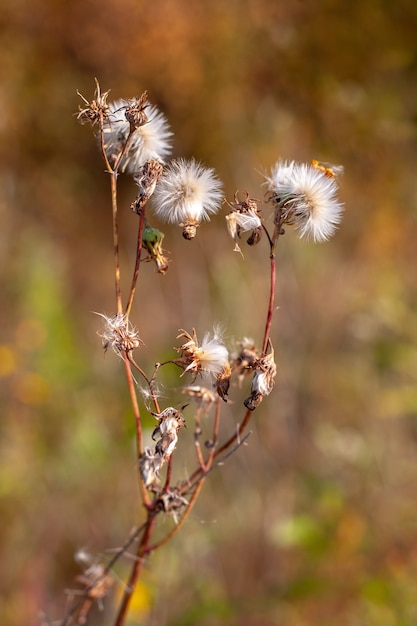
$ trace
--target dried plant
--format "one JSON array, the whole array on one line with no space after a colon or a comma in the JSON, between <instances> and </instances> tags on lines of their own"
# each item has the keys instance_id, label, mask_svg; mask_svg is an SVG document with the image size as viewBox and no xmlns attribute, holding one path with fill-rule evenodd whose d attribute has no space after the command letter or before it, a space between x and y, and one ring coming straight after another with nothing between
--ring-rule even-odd
<instances>
[{"instance_id":1,"label":"dried plant","mask_svg":"<svg viewBox=\"0 0 417 626\"><path fill-rule=\"evenodd\" d=\"M273 346L270 337L275 306L276 248L286 226L294 226L301 237L323 242L333 235L342 215L343 208L337 197L339 167L313 161L309 164L279 161L264 176L265 202L261 211L259 202L246 193L241 201L237 190L232 201L223 200L222 184L213 170L194 160L179 159L165 163L171 151L173 134L164 115L150 103L146 92L138 98L107 103L109 91L103 93L96 80L96 91L91 103L84 98L77 117L81 123L89 123L96 129L99 146L110 179L112 212L115 295L115 313L110 317L103 315L104 325L98 333L102 339L104 350L112 349L123 363L135 420L137 467L143 520L109 562L78 555L85 568L76 581L80 588L69 593L71 601L65 616L57 623L61 626L87 623L90 609L94 602L102 603L114 583L113 566L135 546L135 557L113 622L114 626L123 626L126 622L130 601L146 557L166 544L185 523L210 472L246 442L250 420L262 401L274 388L277 370ZM152 373L148 375L140 364L141 337L129 320L142 260L154 261L158 273L163 274L168 270L169 260L162 246L164 234L150 225L152 211L163 221L179 224L186 239L195 237L201 222L215 216L222 204L229 207L225 225L234 243L234 250L241 253L240 242L242 233L249 233L247 243L251 246L261 243L266 246L266 257L269 268L269 298L265 305L264 330L260 342L244 336L235 347L231 357L218 328L199 337L195 329L178 331L176 353L170 361L156 363ZM121 296L117 186L120 173L131 174L138 187L137 195L130 205L138 220L137 248L131 285L126 299ZM162 368L173 364L178 368L178 385L194 412L193 425L184 418L183 410L169 405L161 406L158 391L158 381ZM173 482L173 473L177 444L184 427L193 428L197 466L186 481ZM220 440L219 429L222 407L233 396L233 410L237 412L235 433L224 441ZM175 522L162 538L154 539L156 521L160 515L172 515ZM145 446L142 413L145 409L157 422L151 437L153 445ZM251 377L250 395L239 403L235 398L245 377ZM210 423L211 435L205 447L200 442L202 416ZM139 389L145 398L145 408L140 410Z\"/></svg>"}]
</instances>

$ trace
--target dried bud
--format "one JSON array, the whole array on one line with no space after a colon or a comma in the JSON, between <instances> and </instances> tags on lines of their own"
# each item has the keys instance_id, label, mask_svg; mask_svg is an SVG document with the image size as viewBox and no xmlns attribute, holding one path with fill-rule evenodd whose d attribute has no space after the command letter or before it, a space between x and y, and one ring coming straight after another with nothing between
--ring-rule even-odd
<instances>
[{"instance_id":1,"label":"dried bud","mask_svg":"<svg viewBox=\"0 0 417 626\"><path fill-rule=\"evenodd\" d=\"M221 399L227 402L227 397L230 385L231 370L229 361L225 366L221 373L216 377L216 388L217 392Z\"/></svg>"},{"instance_id":2,"label":"dried bud","mask_svg":"<svg viewBox=\"0 0 417 626\"><path fill-rule=\"evenodd\" d=\"M276 365L274 359L274 352L272 348L270 354L256 360L255 373L252 381L251 390L251 396L244 401L244 405L250 410L254 410L261 402L264 396L269 395L274 387L276 372Z\"/></svg>"},{"instance_id":3,"label":"dried bud","mask_svg":"<svg viewBox=\"0 0 417 626\"><path fill-rule=\"evenodd\" d=\"M185 420L182 414L176 409L172 407L165 408L165 410L158 414L154 414L154 416L158 421L158 425L154 430L152 434L152 439L159 435L160 438L155 447L155 453L160 456L165 460L167 460L174 450L178 440L178 434L177 434L181 427L185 426Z\"/></svg>"},{"instance_id":4,"label":"dried bud","mask_svg":"<svg viewBox=\"0 0 417 626\"><path fill-rule=\"evenodd\" d=\"M233 203L228 203L232 210L226 217L228 230L230 235L235 242L235 246L234 251L241 252L238 242L242 232L252 231L251 235L247 241L248 245L254 245L259 242L262 234L262 224L258 210L257 201L249 196L247 192L245 199L241 202L238 201L238 192L236 191Z\"/></svg>"},{"instance_id":5,"label":"dried bud","mask_svg":"<svg viewBox=\"0 0 417 626\"><path fill-rule=\"evenodd\" d=\"M155 448L155 453L161 457L165 460L169 458L175 449L178 441L178 436L176 431L170 431L163 434L160 440L156 443Z\"/></svg>"},{"instance_id":6,"label":"dried bud","mask_svg":"<svg viewBox=\"0 0 417 626\"><path fill-rule=\"evenodd\" d=\"M247 240L247 244L251 246L258 244L262 236L263 231L262 227L258 227L253 230L251 234Z\"/></svg>"},{"instance_id":7,"label":"dried bud","mask_svg":"<svg viewBox=\"0 0 417 626\"><path fill-rule=\"evenodd\" d=\"M240 384L245 377L253 371L260 356L260 350L256 348L254 340L250 338L244 337L242 341L238 343L240 348L238 353L233 356L233 368L238 370L238 379Z\"/></svg>"},{"instance_id":8,"label":"dried bud","mask_svg":"<svg viewBox=\"0 0 417 626\"><path fill-rule=\"evenodd\" d=\"M141 167L135 179L138 186L138 193L137 197L132 204L131 207L139 216L143 208L154 192L157 182L163 171L163 164L159 161L155 159L150 159Z\"/></svg>"},{"instance_id":9,"label":"dried bud","mask_svg":"<svg viewBox=\"0 0 417 626\"><path fill-rule=\"evenodd\" d=\"M109 107L107 104L107 98L111 90L101 94L100 86L96 78L96 87L93 100L90 103L82 94L77 91L77 93L82 99L87 106L83 108L79 105L79 111L77 115L77 119L81 124L85 124L89 123L93 126L98 123L108 123L109 117Z\"/></svg>"},{"instance_id":10,"label":"dried bud","mask_svg":"<svg viewBox=\"0 0 417 626\"><path fill-rule=\"evenodd\" d=\"M160 455L152 453L152 452L149 448L145 448L144 452L140 457L138 462L141 475L143 480L146 487L147 488L154 486L158 483L158 480L160 469L163 463L163 459Z\"/></svg>"},{"instance_id":11,"label":"dried bud","mask_svg":"<svg viewBox=\"0 0 417 626\"><path fill-rule=\"evenodd\" d=\"M197 386L187 386L182 388L182 393L186 394L196 402L198 406L203 407L204 411L207 411L210 406L216 401L216 394L211 390L205 387Z\"/></svg>"},{"instance_id":12,"label":"dried bud","mask_svg":"<svg viewBox=\"0 0 417 626\"><path fill-rule=\"evenodd\" d=\"M83 574L76 577L77 582L81 583L88 590L87 594L89 598L96 600L100 600L105 597L113 585L113 579L110 574L106 573L104 565L100 564L94 564L94 563L83 572Z\"/></svg>"},{"instance_id":13,"label":"dried bud","mask_svg":"<svg viewBox=\"0 0 417 626\"><path fill-rule=\"evenodd\" d=\"M126 119L129 123L131 132L132 132L142 126L148 122L148 117L145 112L145 109L150 106L146 90L139 98L135 98L129 101L125 111L125 115Z\"/></svg>"},{"instance_id":14,"label":"dried bud","mask_svg":"<svg viewBox=\"0 0 417 626\"><path fill-rule=\"evenodd\" d=\"M175 489L170 489L166 492L162 493L158 500L158 502L166 513L174 514L181 512L182 509L188 505L187 499L179 493L177 489L173 488Z\"/></svg>"},{"instance_id":15,"label":"dried bud","mask_svg":"<svg viewBox=\"0 0 417 626\"><path fill-rule=\"evenodd\" d=\"M197 229L200 225L198 221L191 218L187 220L186 221L179 224L183 229L182 234L185 239L188 240L195 238L197 231Z\"/></svg>"}]
</instances>

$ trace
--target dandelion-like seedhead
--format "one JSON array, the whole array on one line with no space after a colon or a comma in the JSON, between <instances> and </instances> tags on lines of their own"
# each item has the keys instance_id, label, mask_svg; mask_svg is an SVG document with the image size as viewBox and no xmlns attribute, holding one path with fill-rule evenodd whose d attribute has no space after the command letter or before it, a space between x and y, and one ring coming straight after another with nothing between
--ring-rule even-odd
<instances>
[{"instance_id":1,"label":"dandelion-like seedhead","mask_svg":"<svg viewBox=\"0 0 417 626\"><path fill-rule=\"evenodd\" d=\"M195 329L191 335L183 329L177 338L183 338L187 341L175 350L181 353L180 361L184 367L184 372L193 372L195 373L206 372L216 377L221 376L229 364L229 357L228 352L219 333L216 329L213 334L205 333L200 346L198 342Z\"/></svg>"},{"instance_id":2,"label":"dandelion-like seedhead","mask_svg":"<svg viewBox=\"0 0 417 626\"><path fill-rule=\"evenodd\" d=\"M338 186L335 171L330 168L323 168L318 165L283 161L278 161L273 167L269 176L265 176L267 188L276 207L276 217L281 225L295 225L301 238L310 238L317 242L325 241L332 236L342 218L343 206L337 199Z\"/></svg>"},{"instance_id":3,"label":"dandelion-like seedhead","mask_svg":"<svg viewBox=\"0 0 417 626\"><path fill-rule=\"evenodd\" d=\"M113 317L109 317L103 314L97 313L103 318L105 323L103 331L97 333L102 339L105 352L110 348L119 356L123 353L129 352L143 344L142 340L139 337L138 332L131 324L126 314L117 314Z\"/></svg>"},{"instance_id":4,"label":"dandelion-like seedhead","mask_svg":"<svg viewBox=\"0 0 417 626\"><path fill-rule=\"evenodd\" d=\"M153 195L154 210L157 216L164 221L177 224L183 227L183 234L186 239L194 238L196 230L202 220L209 220L209 216L218 212L222 199L222 183L216 176L213 169L205 167L194 159L188 160L181 159L170 162L159 181Z\"/></svg>"},{"instance_id":5,"label":"dandelion-like seedhead","mask_svg":"<svg viewBox=\"0 0 417 626\"><path fill-rule=\"evenodd\" d=\"M143 102L140 107L136 100L132 101L126 100L118 100L109 104L108 119L103 128L104 136L104 147L109 161L113 165L121 152L125 150L119 166L120 171L135 175L146 162L152 159L163 162L171 152L171 145L172 133L165 115L161 113L155 105L148 104L144 110Z\"/></svg>"}]
</instances>

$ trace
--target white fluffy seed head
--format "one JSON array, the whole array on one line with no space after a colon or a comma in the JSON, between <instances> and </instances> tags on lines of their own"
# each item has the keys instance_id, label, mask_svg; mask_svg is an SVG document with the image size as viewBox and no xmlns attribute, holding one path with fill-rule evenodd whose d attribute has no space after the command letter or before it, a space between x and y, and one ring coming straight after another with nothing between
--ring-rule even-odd
<instances>
[{"instance_id":1,"label":"white fluffy seed head","mask_svg":"<svg viewBox=\"0 0 417 626\"><path fill-rule=\"evenodd\" d=\"M177 338L184 338L186 341L176 350L181 353L181 357L184 367L184 372L194 372L196 373L205 372L214 376L220 375L228 364L229 358L228 350L224 344L220 331L216 328L213 333L206 332L200 345L199 345L195 330L191 334L183 330Z\"/></svg>"},{"instance_id":2,"label":"white fluffy seed head","mask_svg":"<svg viewBox=\"0 0 417 626\"><path fill-rule=\"evenodd\" d=\"M294 224L302 238L310 238L317 242L328 240L334 233L342 218L343 206L337 199L338 184L335 177L326 173L333 171L329 169L325 171L313 165L293 162L279 161L273 167L270 175L265 177L267 187L277 208L282 214L282 224Z\"/></svg>"},{"instance_id":3,"label":"white fluffy seed head","mask_svg":"<svg viewBox=\"0 0 417 626\"><path fill-rule=\"evenodd\" d=\"M216 176L214 170L206 167L194 160L177 159L171 162L160 179L153 195L153 202L155 213L161 220L171 223L181 224L191 220L197 224L203 220L209 220L209 216L217 212L222 200L222 183Z\"/></svg>"},{"instance_id":4,"label":"white fluffy seed head","mask_svg":"<svg viewBox=\"0 0 417 626\"><path fill-rule=\"evenodd\" d=\"M170 155L172 136L167 119L158 109L155 105L148 105L145 110L148 121L135 129L130 139L127 150L121 161L120 170L135 175L146 162L153 159L163 162ZM130 104L129 100L118 100L109 104L109 121L104 127L104 143L107 156L112 163L123 148L130 132L130 125L126 118L125 113Z\"/></svg>"}]
</instances>

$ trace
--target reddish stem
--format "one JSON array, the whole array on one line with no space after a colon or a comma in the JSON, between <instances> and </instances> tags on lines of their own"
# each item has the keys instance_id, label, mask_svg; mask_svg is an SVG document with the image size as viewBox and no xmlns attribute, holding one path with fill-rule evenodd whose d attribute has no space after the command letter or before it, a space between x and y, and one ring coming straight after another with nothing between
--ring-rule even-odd
<instances>
[{"instance_id":1,"label":"reddish stem","mask_svg":"<svg viewBox=\"0 0 417 626\"><path fill-rule=\"evenodd\" d=\"M145 554L149 553L149 543L150 539L156 519L156 516L150 512L145 531L137 551L137 557L133 565L131 573L121 602L119 608L116 620L114 626L123 626L126 619L130 603L141 569Z\"/></svg>"},{"instance_id":2,"label":"reddish stem","mask_svg":"<svg viewBox=\"0 0 417 626\"><path fill-rule=\"evenodd\" d=\"M138 228L137 248L136 253L136 260L128 302L126 308L126 315L129 316L131 309L135 293L140 266L141 259L142 245L142 238L144 229L145 219L145 209L144 206L141 210Z\"/></svg>"},{"instance_id":3,"label":"reddish stem","mask_svg":"<svg viewBox=\"0 0 417 626\"><path fill-rule=\"evenodd\" d=\"M139 458L143 451L143 437L142 428L139 405L138 404L130 362L128 356L124 353L124 359L125 369L128 386L135 419L136 437L137 457ZM139 471L139 484L143 503L145 507L149 506L149 499L147 491Z\"/></svg>"},{"instance_id":4,"label":"reddish stem","mask_svg":"<svg viewBox=\"0 0 417 626\"><path fill-rule=\"evenodd\" d=\"M275 299L276 268L276 264L275 257L274 253L271 253L270 260L270 288L269 301L266 322L263 343L262 350L262 354L265 355L266 353L270 336Z\"/></svg>"}]
</instances>

